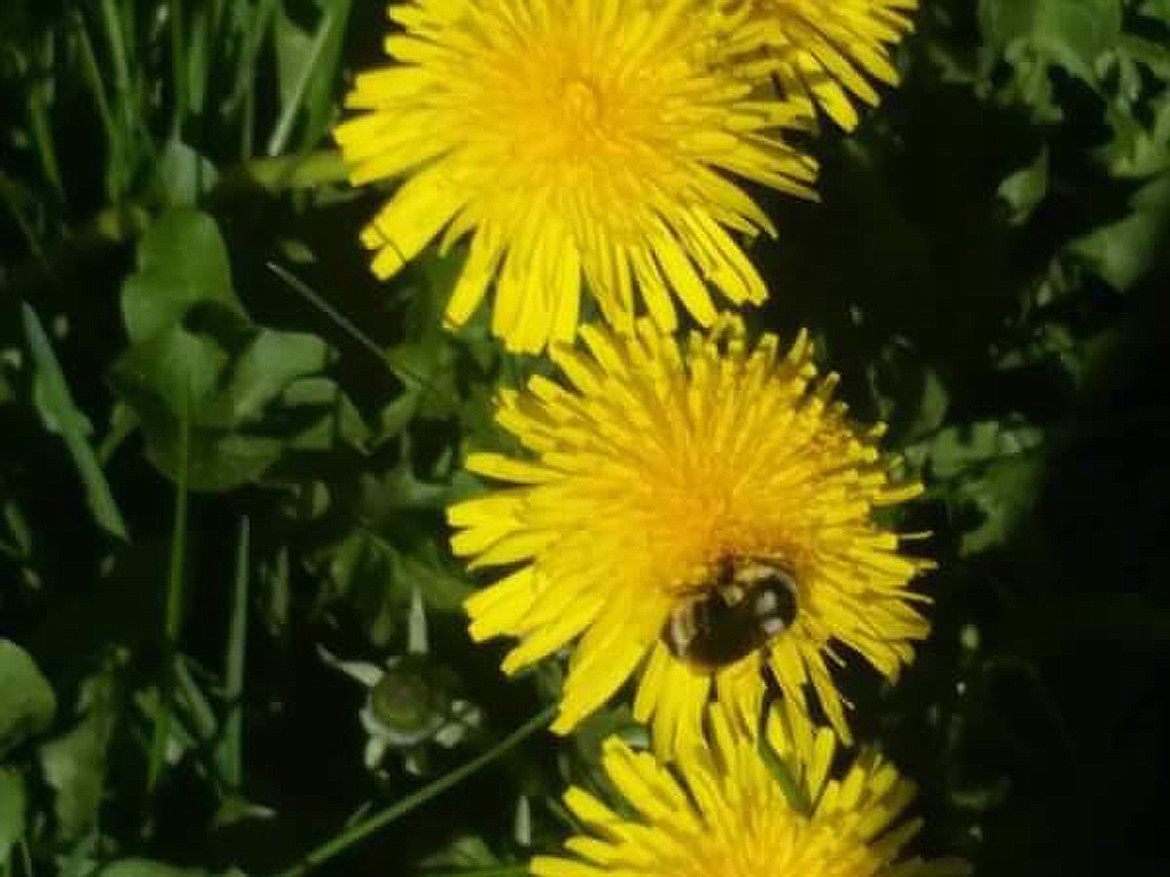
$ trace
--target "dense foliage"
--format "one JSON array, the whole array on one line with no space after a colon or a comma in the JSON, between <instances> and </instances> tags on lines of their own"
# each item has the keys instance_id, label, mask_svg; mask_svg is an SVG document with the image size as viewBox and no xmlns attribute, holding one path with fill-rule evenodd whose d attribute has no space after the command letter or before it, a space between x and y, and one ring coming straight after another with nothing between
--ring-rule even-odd
<instances>
[{"instance_id":1,"label":"dense foliage","mask_svg":"<svg viewBox=\"0 0 1170 877\"><path fill-rule=\"evenodd\" d=\"M7 0L0 20L0 876L133 877L213 873L520 874L529 855L554 848L573 828L557 798L567 784L599 785L598 741L631 723L625 707L602 711L563 746L544 733L496 746L555 700L561 674L555 662L509 682L497 670L503 645L472 646L461 602L477 585L450 556L442 508L479 488L460 463L469 448L511 449L492 419L493 395L547 364L500 351L481 314L455 335L439 319L463 254L428 255L389 284L374 281L354 237L383 195L349 189L328 137L352 71L378 62L385 9L369 0ZM781 232L751 249L774 294L748 321L788 336L808 325L857 416L889 420L888 442L928 484L903 525L930 533L933 634L898 688L884 689L868 674L849 681L860 739L877 742L920 786L921 850L963 853L985 875L1163 873L1170 860L1155 820L1169 724L1163 678L1169 664L1167 404L1167 240L1170 229L1170 2L1166 0L923 0L916 33L898 53L905 82L849 136L827 129L813 146L823 164L820 204L761 197ZM456 791L418 806L407 796L483 754L486 765ZM358 839L347 824L390 807L380 831Z\"/></svg>"}]
</instances>

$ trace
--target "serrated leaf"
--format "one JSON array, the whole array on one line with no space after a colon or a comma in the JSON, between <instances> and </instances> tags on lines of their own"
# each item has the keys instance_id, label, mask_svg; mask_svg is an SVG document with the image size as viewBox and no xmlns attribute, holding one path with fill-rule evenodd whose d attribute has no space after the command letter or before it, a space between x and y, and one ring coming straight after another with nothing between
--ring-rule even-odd
<instances>
[{"instance_id":1,"label":"serrated leaf","mask_svg":"<svg viewBox=\"0 0 1170 877\"><path fill-rule=\"evenodd\" d=\"M51 723L56 711L56 699L52 688L30 655L14 642L0 638L0 757L29 738L44 731Z\"/></svg>"},{"instance_id":2,"label":"serrated leaf","mask_svg":"<svg viewBox=\"0 0 1170 877\"><path fill-rule=\"evenodd\" d=\"M959 552L965 556L1005 544L1027 518L1034 503L1042 475L1042 454L1030 453L996 461L986 468L979 477L964 483L960 494L963 501L974 504L981 518L977 526L962 535Z\"/></svg>"},{"instance_id":3,"label":"serrated leaf","mask_svg":"<svg viewBox=\"0 0 1170 877\"><path fill-rule=\"evenodd\" d=\"M1121 4L1116 0L981 0L979 7L979 22L985 41L1013 62L1025 61L1028 55L1059 65L1075 76L1087 82L1095 80L1094 66L1099 56L1113 45L1121 31Z\"/></svg>"},{"instance_id":4,"label":"serrated leaf","mask_svg":"<svg viewBox=\"0 0 1170 877\"><path fill-rule=\"evenodd\" d=\"M988 420L946 427L928 441L906 447L907 456L917 465L928 463L935 479L945 480L967 475L974 469L984 466L1000 458L1013 456L1037 448L1044 438L1040 428L1024 423L1017 424Z\"/></svg>"}]
</instances>

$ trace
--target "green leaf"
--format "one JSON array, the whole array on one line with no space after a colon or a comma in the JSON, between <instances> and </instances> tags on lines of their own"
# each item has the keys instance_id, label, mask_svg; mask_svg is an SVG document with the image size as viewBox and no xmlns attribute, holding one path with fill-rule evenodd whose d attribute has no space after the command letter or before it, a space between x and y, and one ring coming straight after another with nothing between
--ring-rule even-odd
<instances>
[{"instance_id":1,"label":"green leaf","mask_svg":"<svg viewBox=\"0 0 1170 877\"><path fill-rule=\"evenodd\" d=\"M0 870L8 859L12 848L24 835L26 806L26 794L22 775L14 769L0 767Z\"/></svg>"},{"instance_id":2,"label":"green leaf","mask_svg":"<svg viewBox=\"0 0 1170 877\"><path fill-rule=\"evenodd\" d=\"M173 138L166 145L159 159L156 172L162 196L166 203L175 207L195 205L203 195L214 186L219 176L214 164L182 141Z\"/></svg>"},{"instance_id":3,"label":"green leaf","mask_svg":"<svg viewBox=\"0 0 1170 877\"><path fill-rule=\"evenodd\" d=\"M922 387L916 411L912 420L907 427L905 434L907 440L912 440L934 433L943 423L949 406L950 396L948 389L934 369L924 368L922 372Z\"/></svg>"},{"instance_id":4,"label":"green leaf","mask_svg":"<svg viewBox=\"0 0 1170 877\"><path fill-rule=\"evenodd\" d=\"M83 684L79 706L82 718L71 731L41 746L40 759L46 782L55 793L53 807L57 821L59 837L66 842L79 839L89 833L96 825L106 779L108 747L116 719L116 687L112 668L90 678Z\"/></svg>"},{"instance_id":5,"label":"green leaf","mask_svg":"<svg viewBox=\"0 0 1170 877\"><path fill-rule=\"evenodd\" d=\"M247 423L259 417L266 406L296 379L315 374L323 370L328 363L329 347L321 338L308 334L262 330L233 365L230 379L219 396L228 407L227 422L234 424Z\"/></svg>"},{"instance_id":6,"label":"green leaf","mask_svg":"<svg viewBox=\"0 0 1170 877\"><path fill-rule=\"evenodd\" d=\"M56 699L52 688L31 657L24 649L7 639L0 639L0 757L29 738L44 731L51 723L56 711Z\"/></svg>"},{"instance_id":7,"label":"green leaf","mask_svg":"<svg viewBox=\"0 0 1170 877\"><path fill-rule=\"evenodd\" d=\"M449 873L457 873L462 870L488 868L499 865L499 860L481 836L466 834L458 836L439 849L423 858L419 864L427 872L442 871Z\"/></svg>"},{"instance_id":8,"label":"green leaf","mask_svg":"<svg viewBox=\"0 0 1170 877\"><path fill-rule=\"evenodd\" d=\"M1037 59L1059 65L1075 76L1087 82L1095 81L1094 66L1098 56L1114 45L1121 31L1121 4L1116 0L981 0L979 7L979 23L985 41L1015 64Z\"/></svg>"},{"instance_id":9,"label":"green leaf","mask_svg":"<svg viewBox=\"0 0 1170 877\"><path fill-rule=\"evenodd\" d=\"M427 605L438 612L461 613L463 603L474 590L468 580L444 563L442 553L434 541L428 540L421 543L415 550L408 552L399 552L397 558L401 581L410 582L418 587Z\"/></svg>"},{"instance_id":10,"label":"green leaf","mask_svg":"<svg viewBox=\"0 0 1170 877\"><path fill-rule=\"evenodd\" d=\"M157 224L140 247L140 270L124 285L123 304L132 346L116 362L110 373L110 384L135 412L146 440L148 459L173 480L179 463L180 425L184 418L190 423L189 487L202 491L225 491L257 479L281 457L285 443L307 427L302 422L285 426L286 436L273 434L267 417L290 383L325 370L331 353L327 344L315 335L255 328L233 295L225 247L211 218L192 211L174 211ZM202 257L172 258L184 238Z\"/></svg>"},{"instance_id":11,"label":"green leaf","mask_svg":"<svg viewBox=\"0 0 1170 877\"><path fill-rule=\"evenodd\" d=\"M138 248L138 270L125 281L122 296L123 318L132 343L147 341L181 323L197 302L213 303L241 315L244 311L232 289L227 251L214 220L206 214L191 209L175 209L165 214L149 227Z\"/></svg>"},{"instance_id":12,"label":"green leaf","mask_svg":"<svg viewBox=\"0 0 1170 877\"><path fill-rule=\"evenodd\" d=\"M1047 195L1049 186L1049 156L1048 149L1044 147L1033 161L1023 168L1007 177L999 186L997 193L1011 208L1011 223L1022 224Z\"/></svg>"},{"instance_id":13,"label":"green leaf","mask_svg":"<svg viewBox=\"0 0 1170 877\"><path fill-rule=\"evenodd\" d=\"M284 10L278 12L275 27L275 38L281 113L267 145L267 153L271 156L282 154L290 142L294 122L303 113L308 116L308 124L302 130L301 148L311 146L320 136L332 110L332 85L352 0L320 0L321 14L311 35L290 18Z\"/></svg>"},{"instance_id":14,"label":"green leaf","mask_svg":"<svg viewBox=\"0 0 1170 877\"><path fill-rule=\"evenodd\" d=\"M143 858L127 858L113 861L97 872L98 877L204 877L210 872L199 868L185 868L172 865L155 860Z\"/></svg>"},{"instance_id":15,"label":"green leaf","mask_svg":"<svg viewBox=\"0 0 1170 877\"><path fill-rule=\"evenodd\" d=\"M341 441L356 449L364 449L370 439L370 431L353 403L334 380L320 375L294 379L283 391L279 400L280 407L296 414L307 414L310 421L309 425L290 440L289 447L298 451L321 452L331 450Z\"/></svg>"},{"instance_id":16,"label":"green leaf","mask_svg":"<svg viewBox=\"0 0 1170 877\"><path fill-rule=\"evenodd\" d=\"M1170 26L1170 0L1144 0L1139 7L1139 12L1143 15L1156 19Z\"/></svg>"},{"instance_id":17,"label":"green leaf","mask_svg":"<svg viewBox=\"0 0 1170 877\"><path fill-rule=\"evenodd\" d=\"M966 556L1004 544L1025 523L1034 504L1043 473L1043 454L1027 453L994 462L985 469L979 477L964 483L960 496L965 503L973 504L980 517L978 525L963 534L960 543L960 554Z\"/></svg>"},{"instance_id":18,"label":"green leaf","mask_svg":"<svg viewBox=\"0 0 1170 877\"><path fill-rule=\"evenodd\" d=\"M907 446L905 450L907 458L918 467L928 463L934 479L944 480L970 476L979 469L1000 458L1009 457L1032 450L1040 445L1044 437L1040 429L1025 423L1010 423L988 420L947 427L928 440Z\"/></svg>"},{"instance_id":19,"label":"green leaf","mask_svg":"<svg viewBox=\"0 0 1170 877\"><path fill-rule=\"evenodd\" d=\"M56 356L36 313L26 305L22 305L22 313L29 346L36 369L34 380L34 396L41 419L50 431L62 437L82 480L88 504L96 522L108 532L125 540L128 536L125 524L95 453L88 440L93 426L75 404Z\"/></svg>"},{"instance_id":20,"label":"green leaf","mask_svg":"<svg viewBox=\"0 0 1170 877\"><path fill-rule=\"evenodd\" d=\"M1143 187L1131 200L1132 213L1124 219L1098 229L1070 244L1069 252L1082 260L1116 290L1125 291L1165 260L1170 226L1170 175L1163 175Z\"/></svg>"}]
</instances>

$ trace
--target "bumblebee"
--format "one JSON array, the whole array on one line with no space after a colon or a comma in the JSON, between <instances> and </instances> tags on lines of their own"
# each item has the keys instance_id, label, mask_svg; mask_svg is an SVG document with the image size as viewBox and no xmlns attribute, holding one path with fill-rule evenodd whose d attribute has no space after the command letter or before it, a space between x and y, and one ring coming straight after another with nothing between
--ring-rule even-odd
<instances>
[{"instance_id":1,"label":"bumblebee","mask_svg":"<svg viewBox=\"0 0 1170 877\"><path fill-rule=\"evenodd\" d=\"M714 564L710 574L687 590L684 596L672 610L662 629L661 638L673 656L709 673L735 662L761 648L793 624L798 610L798 594L797 583L790 569L770 559L730 556Z\"/></svg>"}]
</instances>

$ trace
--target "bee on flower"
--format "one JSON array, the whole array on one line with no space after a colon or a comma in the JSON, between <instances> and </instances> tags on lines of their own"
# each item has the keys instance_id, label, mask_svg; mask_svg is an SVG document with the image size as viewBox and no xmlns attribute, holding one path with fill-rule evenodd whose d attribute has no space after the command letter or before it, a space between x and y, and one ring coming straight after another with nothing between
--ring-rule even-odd
<instances>
[{"instance_id":1,"label":"bee on flower","mask_svg":"<svg viewBox=\"0 0 1170 877\"><path fill-rule=\"evenodd\" d=\"M636 676L634 719L650 723L655 750L665 757L699 738L704 707L713 693L730 705L758 698L766 677L798 711L807 715L815 700L843 739L849 740L846 704L829 668L853 652L893 681L929 627L914 605L927 599L909 586L931 564L902 552L901 537L879 521L874 511L917 496L921 485L895 476L896 461L877 449L883 427L860 428L847 419L844 405L832 401L836 376L818 377L809 340L802 333L785 352L772 334L752 343L740 318L724 314L708 331L695 331L682 343L645 318L631 335L590 325L582 329L583 346L552 348L562 379L534 376L524 391L505 391L500 401L497 420L529 450L525 457L478 452L467 457L467 468L508 485L449 507L454 550L476 568L507 567L505 576L466 601L475 640L504 635L520 639L502 665L511 674L569 645L572 651L555 731L566 733Z\"/></svg>"},{"instance_id":2,"label":"bee on flower","mask_svg":"<svg viewBox=\"0 0 1170 877\"><path fill-rule=\"evenodd\" d=\"M534 352L575 337L586 288L608 321L628 329L640 309L666 332L677 327L677 302L705 327L715 321L715 294L731 304L760 303L767 291L736 235L777 234L773 224L741 186L745 180L810 199L817 165L786 136L812 125L812 107L806 98L763 94L733 60L759 46L746 40L746 12L720 10L711 0L414 0L390 6L390 17L402 28L385 40L391 65L359 75L346 103L354 115L334 130L354 186L392 179L401 184L360 236L379 278L390 278L435 238L442 251L467 238L469 252L446 308L446 323L455 328L466 322L495 285L490 327L511 351Z\"/></svg>"}]
</instances>

